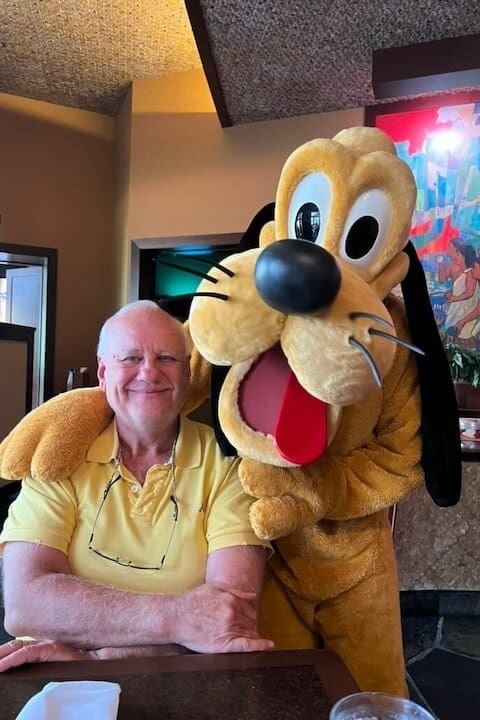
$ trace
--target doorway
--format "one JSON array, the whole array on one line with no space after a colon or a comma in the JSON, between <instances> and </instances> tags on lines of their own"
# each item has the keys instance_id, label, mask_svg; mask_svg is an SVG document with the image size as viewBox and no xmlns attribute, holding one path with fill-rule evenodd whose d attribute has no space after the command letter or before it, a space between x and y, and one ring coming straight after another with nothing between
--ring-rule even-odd
<instances>
[{"instance_id":1,"label":"doorway","mask_svg":"<svg viewBox=\"0 0 480 720\"><path fill-rule=\"evenodd\" d=\"M35 328L32 388L32 409L53 396L55 334L57 266L57 249L0 243L0 321Z\"/></svg>"}]
</instances>

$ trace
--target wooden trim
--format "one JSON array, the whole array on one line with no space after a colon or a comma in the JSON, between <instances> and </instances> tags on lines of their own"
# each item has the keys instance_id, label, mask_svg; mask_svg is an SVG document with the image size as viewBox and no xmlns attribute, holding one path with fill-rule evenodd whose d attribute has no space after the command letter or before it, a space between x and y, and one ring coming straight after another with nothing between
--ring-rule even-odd
<instances>
[{"instance_id":1,"label":"wooden trim","mask_svg":"<svg viewBox=\"0 0 480 720\"><path fill-rule=\"evenodd\" d=\"M25 415L32 409L33 377L33 360L34 338L35 328L31 327L6 323L0 323L0 338L4 340L26 344L26 375L25 398Z\"/></svg>"},{"instance_id":2,"label":"wooden trim","mask_svg":"<svg viewBox=\"0 0 480 720\"><path fill-rule=\"evenodd\" d=\"M47 278L46 301L45 357L44 401L54 396L54 369L55 353L56 331L56 313L57 291L57 279L58 251L55 249L51 249L44 255L47 259Z\"/></svg>"},{"instance_id":3,"label":"wooden trim","mask_svg":"<svg viewBox=\"0 0 480 720\"><path fill-rule=\"evenodd\" d=\"M377 116L387 114L394 114L432 108L437 108L463 104L468 104L480 102L480 89L475 91L467 91L447 93L440 93L410 100L403 100L368 106L365 109L365 125L375 127L375 121Z\"/></svg>"},{"instance_id":4,"label":"wooden trim","mask_svg":"<svg viewBox=\"0 0 480 720\"><path fill-rule=\"evenodd\" d=\"M275 668L312 667L319 680L319 692L323 688L331 704L348 694L358 692L358 687L343 661L333 652L323 649L313 650L296 650L256 653L220 654L193 654L148 658L130 658L122 660L114 660L43 663L24 665L11 672L0 674L0 694L9 701L21 699L24 703L30 697L48 680L62 681L87 679L120 681L125 698L129 692L129 680L135 681L135 677L144 676L143 680L153 687L162 687L162 674L185 674L185 691L196 678L191 674L201 673L201 682L205 682L205 673L229 672L233 674L232 683L235 674L254 669L265 669L275 680ZM128 714L129 704L122 717L133 717L133 713Z\"/></svg>"},{"instance_id":5,"label":"wooden trim","mask_svg":"<svg viewBox=\"0 0 480 720\"><path fill-rule=\"evenodd\" d=\"M54 372L56 329L57 272L58 258L58 249L36 246L20 245L0 242L0 252L13 255L20 255L24 257L32 256L32 262L40 258L44 260L44 265L47 269L46 310L45 344L44 395L44 401L52 397L54 393Z\"/></svg>"},{"instance_id":6,"label":"wooden trim","mask_svg":"<svg viewBox=\"0 0 480 720\"><path fill-rule=\"evenodd\" d=\"M131 249L130 301L141 299L155 299L155 265L153 260L158 250L175 249L176 247L202 245L215 247L219 246L232 245L232 254L244 234L231 232L227 233L207 234L201 235L139 238L132 240Z\"/></svg>"},{"instance_id":7,"label":"wooden trim","mask_svg":"<svg viewBox=\"0 0 480 720\"><path fill-rule=\"evenodd\" d=\"M480 34L449 38L406 46L374 50L372 56L372 83L376 99L391 98L423 93L442 92L459 88L474 87L480 84L480 66L478 48L480 44Z\"/></svg>"},{"instance_id":8,"label":"wooden trim","mask_svg":"<svg viewBox=\"0 0 480 720\"><path fill-rule=\"evenodd\" d=\"M199 0L185 0L185 5L199 54L220 122L222 127L230 127L233 125L227 107L210 42L207 28Z\"/></svg>"}]
</instances>

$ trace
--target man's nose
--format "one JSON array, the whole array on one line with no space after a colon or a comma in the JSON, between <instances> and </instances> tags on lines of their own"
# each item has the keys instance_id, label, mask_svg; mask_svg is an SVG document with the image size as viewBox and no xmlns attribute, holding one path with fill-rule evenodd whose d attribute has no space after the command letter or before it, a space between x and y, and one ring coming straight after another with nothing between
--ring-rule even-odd
<instances>
[{"instance_id":1,"label":"man's nose","mask_svg":"<svg viewBox=\"0 0 480 720\"><path fill-rule=\"evenodd\" d=\"M150 379L154 378L158 375L161 370L161 365L155 357L144 356L139 366L138 371L138 376L145 379Z\"/></svg>"}]
</instances>

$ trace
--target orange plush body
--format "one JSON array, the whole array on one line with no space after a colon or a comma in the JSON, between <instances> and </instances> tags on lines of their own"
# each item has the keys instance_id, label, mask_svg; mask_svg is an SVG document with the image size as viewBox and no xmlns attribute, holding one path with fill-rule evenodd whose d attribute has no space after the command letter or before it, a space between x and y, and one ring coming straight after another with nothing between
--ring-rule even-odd
<instances>
[{"instance_id":1,"label":"orange plush body","mask_svg":"<svg viewBox=\"0 0 480 720\"><path fill-rule=\"evenodd\" d=\"M262 630L282 648L313 647L321 636L325 645L341 654L361 689L406 694L400 623L398 584L388 509L422 481L419 395L416 365L410 350L396 341L408 341L409 330L402 302L390 292L405 277L410 262L402 250L407 242L416 190L409 168L396 157L394 146L384 134L372 128L352 128L330 140L318 139L299 148L287 161L279 180L274 221L263 226L259 247L235 254L222 261L223 268L212 268L198 290L218 293L221 297L197 296L193 301L188 323L194 344L192 405L207 396L211 365L230 366L217 403L221 429L242 459L240 470L244 490L255 498L251 508L251 523L258 536L274 540L275 553L269 561L261 618ZM49 481L64 477L80 462L87 447L111 416L101 391L92 389L63 394L30 414L0 446L0 475L14 479L30 475ZM267 255L278 246L295 255L295 242L306 253L286 273L287 289L278 295L284 259ZM329 258L326 270L316 266L319 247ZM258 415L254 395L269 412ZM67 432L76 442L67 448L64 441ZM248 390L261 368L261 381ZM325 278L334 266L335 283ZM275 356L274 366L269 365L269 352ZM302 284L304 270L311 279ZM273 390L267 380L275 374Z\"/></svg>"}]
</instances>

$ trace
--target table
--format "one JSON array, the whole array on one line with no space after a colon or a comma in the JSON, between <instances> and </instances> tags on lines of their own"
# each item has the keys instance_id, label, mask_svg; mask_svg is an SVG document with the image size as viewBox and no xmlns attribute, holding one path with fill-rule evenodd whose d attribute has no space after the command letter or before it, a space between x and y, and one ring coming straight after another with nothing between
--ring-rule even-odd
<instances>
[{"instance_id":1,"label":"table","mask_svg":"<svg viewBox=\"0 0 480 720\"><path fill-rule=\"evenodd\" d=\"M149 658L100 661L60 662L24 666L0 675L0 715L2 720L13 720L29 698L38 692L47 682L73 680L106 680L118 682L121 687L118 720L177 720L188 718L200 720L298 720L305 718L328 720L329 709L338 698L359 690L339 656L327 650L299 650L256 653L213 655L189 655Z\"/></svg>"}]
</instances>

